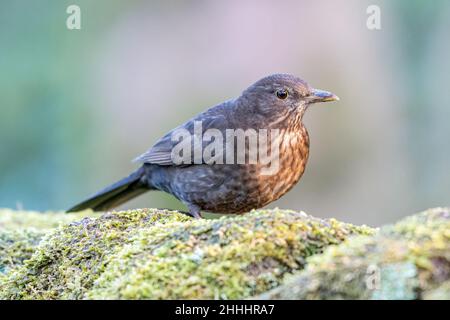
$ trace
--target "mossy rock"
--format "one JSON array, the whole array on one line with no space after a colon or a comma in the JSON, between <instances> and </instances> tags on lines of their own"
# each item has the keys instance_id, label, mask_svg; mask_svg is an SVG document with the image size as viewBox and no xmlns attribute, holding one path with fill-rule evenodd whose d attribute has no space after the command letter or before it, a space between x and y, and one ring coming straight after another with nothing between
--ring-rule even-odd
<instances>
[{"instance_id":1,"label":"mossy rock","mask_svg":"<svg viewBox=\"0 0 450 320\"><path fill-rule=\"evenodd\" d=\"M41 239L44 235L44 232L32 229L26 230L0 230L0 281L13 269L18 266L22 265L25 260L29 259L34 252Z\"/></svg>"},{"instance_id":2,"label":"mossy rock","mask_svg":"<svg viewBox=\"0 0 450 320\"><path fill-rule=\"evenodd\" d=\"M3 279L13 269L23 264L24 261L30 258L46 233L59 226L79 219L84 216L99 216L100 214L88 210L82 212L71 214L67 214L63 212L48 212L44 213L29 211L15 211L8 209L0 209L0 279Z\"/></svg>"},{"instance_id":3,"label":"mossy rock","mask_svg":"<svg viewBox=\"0 0 450 320\"><path fill-rule=\"evenodd\" d=\"M436 287L437 288L427 290L422 293L422 298L428 300L450 300L450 280L447 280L441 284Z\"/></svg>"},{"instance_id":4,"label":"mossy rock","mask_svg":"<svg viewBox=\"0 0 450 320\"><path fill-rule=\"evenodd\" d=\"M373 234L373 230L365 226L359 227L337 221L317 219L300 212L281 210L262 210L236 217L224 217L213 220L196 220L173 211L147 209L107 213L97 218L90 217L58 227L43 238L35 249L34 253L8 274L3 280L0 298L9 299L175 299L183 298L194 299L221 299L244 298L259 294L280 285L286 275L303 268L307 257L322 252L325 247L337 244L354 234Z\"/></svg>"},{"instance_id":5,"label":"mossy rock","mask_svg":"<svg viewBox=\"0 0 450 320\"><path fill-rule=\"evenodd\" d=\"M258 297L264 299L450 299L450 210L446 208L436 208L408 217L393 225L381 228L380 232L372 236L361 236L355 237L339 245L328 247L323 254L311 257L306 268L288 279L285 284Z\"/></svg>"}]
</instances>

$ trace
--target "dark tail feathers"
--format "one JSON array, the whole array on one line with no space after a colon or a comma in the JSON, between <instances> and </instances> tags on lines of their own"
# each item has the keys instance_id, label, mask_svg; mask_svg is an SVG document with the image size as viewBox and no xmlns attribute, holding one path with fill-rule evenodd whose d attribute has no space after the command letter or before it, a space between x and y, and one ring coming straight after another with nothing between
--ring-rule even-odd
<instances>
[{"instance_id":1,"label":"dark tail feathers","mask_svg":"<svg viewBox=\"0 0 450 320\"><path fill-rule=\"evenodd\" d=\"M116 207L141 194L149 190L149 189L141 180L145 173L142 167L129 176L117 182L95 194L86 200L70 208L67 212L74 212L86 209L91 209L95 211L104 211Z\"/></svg>"}]
</instances>

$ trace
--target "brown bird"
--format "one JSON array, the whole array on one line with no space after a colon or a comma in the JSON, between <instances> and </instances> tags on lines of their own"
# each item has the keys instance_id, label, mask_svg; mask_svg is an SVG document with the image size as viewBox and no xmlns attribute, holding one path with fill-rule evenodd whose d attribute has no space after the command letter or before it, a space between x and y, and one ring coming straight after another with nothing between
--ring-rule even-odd
<instances>
[{"instance_id":1,"label":"brown bird","mask_svg":"<svg viewBox=\"0 0 450 320\"><path fill-rule=\"evenodd\" d=\"M152 148L136 159L143 165L129 176L117 182L67 211L78 211L89 208L96 210L105 210L113 208L149 190L160 190L171 194L188 206L190 215L197 218L201 217L201 210L227 214L240 214L256 208L260 208L278 199L292 188L300 179L305 169L309 153L309 136L302 122L302 117L310 105L315 103L340 100L337 96L329 92L311 88L306 82L297 77L287 74L274 74L259 80L244 91L239 97L212 107L171 131L159 140ZM244 140L239 142L238 135L244 133ZM255 150L255 132L258 139ZM265 143L266 147L265 152L260 152ZM180 137L186 138L184 145Z\"/></svg>"}]
</instances>

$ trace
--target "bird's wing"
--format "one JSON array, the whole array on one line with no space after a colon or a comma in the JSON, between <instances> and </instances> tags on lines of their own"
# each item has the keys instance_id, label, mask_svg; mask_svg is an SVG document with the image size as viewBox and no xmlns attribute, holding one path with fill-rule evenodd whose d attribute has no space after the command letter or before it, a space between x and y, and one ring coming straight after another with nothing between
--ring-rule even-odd
<instances>
[{"instance_id":1,"label":"bird's wing","mask_svg":"<svg viewBox=\"0 0 450 320\"><path fill-rule=\"evenodd\" d=\"M224 133L226 128L228 128L228 121L226 115L221 112L213 108L201 114L178 127L172 130L155 143L156 144L146 152L133 160L136 162L163 165L175 165L172 159L172 151L175 145L181 142L173 137L179 129L186 129L192 136L194 133L195 122L197 122L197 129L200 122L202 135L207 129L217 129ZM195 145L191 149L191 163L194 163ZM203 149L209 142L205 142L201 140L203 145Z\"/></svg>"}]
</instances>

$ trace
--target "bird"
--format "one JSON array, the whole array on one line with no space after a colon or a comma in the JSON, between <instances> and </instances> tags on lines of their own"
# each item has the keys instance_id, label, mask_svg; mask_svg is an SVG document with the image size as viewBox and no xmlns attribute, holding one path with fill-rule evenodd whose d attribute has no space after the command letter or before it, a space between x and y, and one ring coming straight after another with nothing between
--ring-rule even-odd
<instances>
[{"instance_id":1,"label":"bird","mask_svg":"<svg viewBox=\"0 0 450 320\"><path fill-rule=\"evenodd\" d=\"M338 101L338 96L330 92L313 88L305 81L291 74L278 73L267 76L255 82L241 93L238 97L213 106L172 130L162 137L147 151L135 159L140 167L128 176L109 186L66 211L73 212L89 209L96 211L108 211L148 191L157 190L171 194L185 204L189 211L187 214L195 218L202 218L202 211L226 214L243 214L254 209L259 209L278 199L290 190L302 177L308 160L310 143L308 132L303 124L303 117L308 108L315 103ZM259 153L256 157L248 134L240 144L235 141L237 131L246 133L266 133L266 140L258 141L257 146L262 146L261 141L266 141L268 153L277 155L269 159L276 161L275 170L267 170L272 163L257 161L264 158ZM210 158L205 157L201 152L214 140L216 148L210 148ZM182 145L179 132L191 134L190 140L186 137L186 141ZM224 144L219 143L222 137L232 137ZM212 131L207 140L204 135ZM268 131L277 133L269 136ZM174 149L183 150L177 154Z\"/></svg>"}]
</instances>

